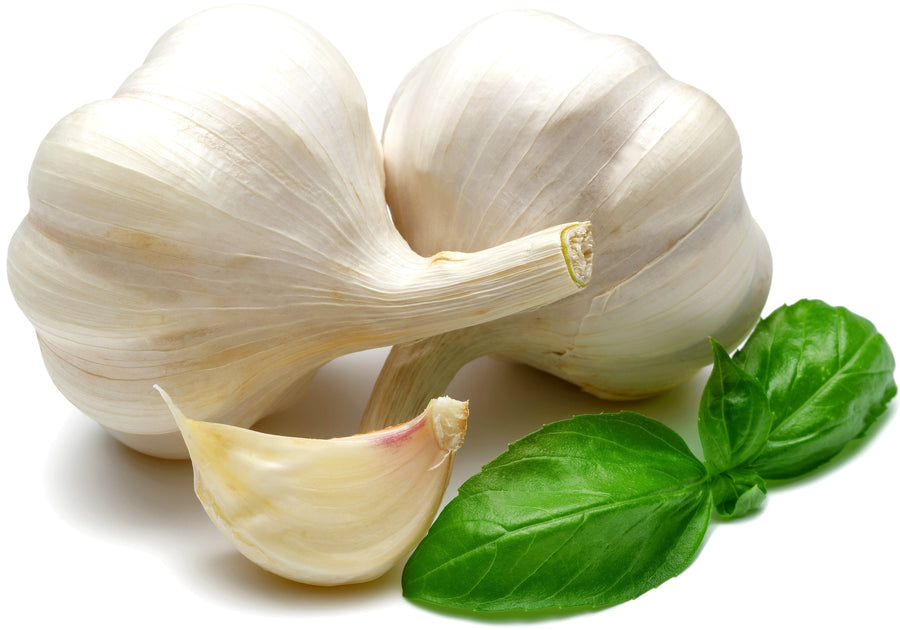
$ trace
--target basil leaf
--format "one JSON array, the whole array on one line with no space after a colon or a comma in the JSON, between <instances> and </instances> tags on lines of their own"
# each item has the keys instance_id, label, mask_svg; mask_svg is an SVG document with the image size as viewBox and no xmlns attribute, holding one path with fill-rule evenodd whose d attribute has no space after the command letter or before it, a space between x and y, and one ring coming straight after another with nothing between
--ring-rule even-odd
<instances>
[{"instance_id":1,"label":"basil leaf","mask_svg":"<svg viewBox=\"0 0 900 630\"><path fill-rule=\"evenodd\" d=\"M556 607L604 607L632 599L683 571L694 558L706 532L711 510L710 493L706 469L677 434L663 424L632 412L580 416L548 425L518 441L461 486L457 497L449 502L406 564L402 579L404 596L444 606L483 611L535 610Z\"/></svg>"},{"instance_id":2,"label":"basil leaf","mask_svg":"<svg viewBox=\"0 0 900 630\"><path fill-rule=\"evenodd\" d=\"M725 517L734 518L743 516L759 507L764 500L767 492L765 481L755 471L747 469L738 469L719 474L712 481L711 486L714 505L718 514Z\"/></svg>"},{"instance_id":3,"label":"basil leaf","mask_svg":"<svg viewBox=\"0 0 900 630\"><path fill-rule=\"evenodd\" d=\"M698 423L699 435L707 467L712 475L736 468L757 456L766 445L772 425L772 419L765 390L759 380L738 366L721 344L711 339L714 359L714 366L701 397Z\"/></svg>"},{"instance_id":4,"label":"basil leaf","mask_svg":"<svg viewBox=\"0 0 900 630\"><path fill-rule=\"evenodd\" d=\"M734 359L737 364L761 381L766 390L770 408L775 415L767 444L750 466L766 479L786 479L805 474L834 457L849 441L861 436L882 413L897 390L893 376L895 361L887 342L869 321L841 307L832 307L821 301L803 300L792 305L779 308L761 322Z\"/></svg>"}]
</instances>

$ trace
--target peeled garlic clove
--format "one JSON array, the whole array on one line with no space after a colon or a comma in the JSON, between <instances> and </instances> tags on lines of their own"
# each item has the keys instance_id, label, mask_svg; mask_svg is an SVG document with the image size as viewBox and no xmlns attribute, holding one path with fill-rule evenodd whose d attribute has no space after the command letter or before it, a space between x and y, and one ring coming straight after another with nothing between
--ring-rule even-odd
<instances>
[{"instance_id":1,"label":"peeled garlic clove","mask_svg":"<svg viewBox=\"0 0 900 630\"><path fill-rule=\"evenodd\" d=\"M446 248L473 250L564 220L591 220L595 230L592 281L585 291L553 304L405 348L395 349L374 398L370 428L442 392L456 366L483 354L495 354L536 366L604 398L633 399L661 392L684 381L711 361L708 336L732 348L751 330L764 306L771 280L771 258L766 239L749 212L740 184L741 151L737 132L724 110L708 95L668 76L646 50L626 38L592 33L560 17L536 11L510 11L480 21L415 66L396 91L385 122L383 138L388 202L399 230L420 254ZM441 351L442 381L429 366L420 368L430 348Z\"/></svg>"},{"instance_id":2,"label":"peeled garlic clove","mask_svg":"<svg viewBox=\"0 0 900 630\"><path fill-rule=\"evenodd\" d=\"M367 581L382 575L414 548L433 521L450 477L454 454L463 442L468 412L466 403L444 397L431 401L423 414L407 422L377 432L324 440L276 436L238 427L192 420L185 417L164 391L159 389L181 429L193 463L196 493L210 518L241 553L265 570L307 584L330 585Z\"/></svg>"},{"instance_id":3,"label":"peeled garlic clove","mask_svg":"<svg viewBox=\"0 0 900 630\"><path fill-rule=\"evenodd\" d=\"M35 327L49 375L67 398L121 441L150 455L186 456L180 433L151 385L159 382L196 419L246 426L294 401L319 366L341 354L413 340L545 304L579 290L592 269L581 242L591 227L571 222L482 252L463 254L442 251L425 258L414 253L396 230L385 205L381 146L370 124L364 96L352 70L329 42L305 24L272 9L242 5L207 10L175 26L156 43L143 65L126 80L113 98L89 104L60 120L40 145L29 178L30 211L10 241L8 277L15 299Z\"/></svg>"}]
</instances>

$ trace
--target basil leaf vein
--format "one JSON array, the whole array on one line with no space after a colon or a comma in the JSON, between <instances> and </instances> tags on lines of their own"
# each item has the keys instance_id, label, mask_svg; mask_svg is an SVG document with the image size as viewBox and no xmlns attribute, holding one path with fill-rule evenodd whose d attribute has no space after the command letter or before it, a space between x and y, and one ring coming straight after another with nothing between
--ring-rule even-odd
<instances>
[{"instance_id":1,"label":"basil leaf vein","mask_svg":"<svg viewBox=\"0 0 900 630\"><path fill-rule=\"evenodd\" d=\"M842 307L833 307L819 300L802 300L792 305L780 307L762 321L734 357L734 362L761 381L775 418L765 448L748 464L765 479L787 479L808 473L834 457L852 440L862 436L876 419L882 415L897 389L893 376L895 361L887 342L869 321Z\"/></svg>"}]
</instances>

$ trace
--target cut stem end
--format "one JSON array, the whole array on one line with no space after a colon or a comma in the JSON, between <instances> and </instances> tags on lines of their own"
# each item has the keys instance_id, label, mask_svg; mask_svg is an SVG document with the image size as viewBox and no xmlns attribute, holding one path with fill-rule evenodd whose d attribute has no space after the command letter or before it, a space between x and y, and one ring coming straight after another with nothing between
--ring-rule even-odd
<instances>
[{"instance_id":1,"label":"cut stem end","mask_svg":"<svg viewBox=\"0 0 900 630\"><path fill-rule=\"evenodd\" d=\"M574 224L564 229L561 233L561 239L563 252L569 272L574 282L580 287L586 286L590 280L592 269L593 239L591 223L584 222Z\"/></svg>"}]
</instances>

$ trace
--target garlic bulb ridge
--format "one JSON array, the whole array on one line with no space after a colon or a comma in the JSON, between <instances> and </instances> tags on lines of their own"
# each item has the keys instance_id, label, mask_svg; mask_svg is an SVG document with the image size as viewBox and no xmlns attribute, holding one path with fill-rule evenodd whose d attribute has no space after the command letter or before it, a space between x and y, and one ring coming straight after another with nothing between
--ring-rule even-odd
<instances>
[{"instance_id":1,"label":"garlic bulb ridge","mask_svg":"<svg viewBox=\"0 0 900 630\"><path fill-rule=\"evenodd\" d=\"M593 277L587 289L550 305L393 349L373 394L363 428L379 427L382 419L442 393L457 368L479 355L494 354L524 362L567 380L602 398L633 399L658 393L685 381L710 360L708 336L733 349L752 329L765 303L771 279L771 257L764 235L750 214L740 184L741 154L736 127L710 96L667 75L645 49L626 38L592 33L558 16L536 11L508 11L476 23L414 67L397 90L386 117L383 134L388 202L398 229L422 255L445 247L472 251L561 221L590 220L594 228Z\"/></svg>"},{"instance_id":2,"label":"garlic bulb ridge","mask_svg":"<svg viewBox=\"0 0 900 630\"><path fill-rule=\"evenodd\" d=\"M350 68L329 42L303 23L271 9L238 5L207 10L175 26L156 43L146 59L111 98L86 105L59 121L38 148L29 179L30 211L9 243L8 278L15 298L36 329L48 371L59 389L78 407L124 443L150 454L182 458L186 453L181 435L152 385L159 382L193 419L245 426L295 399L318 367L340 354L414 340L546 304L581 289L590 275L590 225L572 221L469 255L434 251L430 258L415 254L396 230L385 205L382 148L371 126L363 93Z\"/></svg>"}]
</instances>

